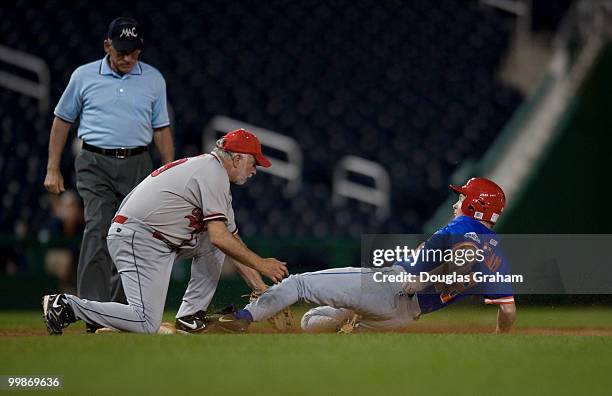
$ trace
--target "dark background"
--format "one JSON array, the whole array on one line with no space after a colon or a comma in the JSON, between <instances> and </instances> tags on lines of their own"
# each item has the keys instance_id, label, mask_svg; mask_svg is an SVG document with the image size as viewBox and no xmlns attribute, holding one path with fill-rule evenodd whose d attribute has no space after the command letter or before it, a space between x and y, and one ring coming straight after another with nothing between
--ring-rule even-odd
<instances>
[{"instance_id":1,"label":"dark background","mask_svg":"<svg viewBox=\"0 0 612 396\"><path fill-rule=\"evenodd\" d=\"M54 202L42 185L46 168L48 139L55 106L76 66L103 58L102 44L109 22L120 15L139 19L145 31L145 49L140 59L160 70L166 79L168 98L173 110L173 130L179 158L202 153L202 128L216 115L223 115L290 136L299 143L304 158L302 188L294 195L283 192L284 180L261 172L246 186L232 189L241 236L258 252L290 261L292 272L358 263L361 233L418 233L448 196L450 177L465 161L477 161L483 156L525 97L498 79L498 69L510 45L515 23L513 16L472 1L272 1L264 3L255 1L137 1L129 2L21 1L0 3L0 44L44 59L51 70L51 101L47 114L40 114L35 100L0 87L0 264L2 289L19 288L33 291L24 306L31 305L43 289L56 289L56 281L47 275L43 263L49 248L78 245L78 236L66 237L54 224ZM611 50L604 53L562 123L562 136L542 160L513 213L507 213L500 233L609 233L612 216L606 206L609 189L611 60ZM380 163L389 173L392 183L391 216L379 221L371 206L351 200L336 207L331 200L331 180L334 168L344 155L354 155ZM534 1L532 31L553 33L571 2ZM74 188L73 154L69 142L63 154L62 168L67 188ZM182 288L189 270L177 269L168 301ZM29 77L33 77L0 61L0 69Z\"/></svg>"}]
</instances>

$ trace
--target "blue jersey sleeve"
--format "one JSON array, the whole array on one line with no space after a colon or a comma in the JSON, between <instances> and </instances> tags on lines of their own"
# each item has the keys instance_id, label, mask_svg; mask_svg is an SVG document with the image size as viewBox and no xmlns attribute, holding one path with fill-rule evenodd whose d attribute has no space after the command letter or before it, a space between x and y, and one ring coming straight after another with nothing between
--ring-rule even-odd
<instances>
[{"instance_id":1,"label":"blue jersey sleeve","mask_svg":"<svg viewBox=\"0 0 612 396\"><path fill-rule=\"evenodd\" d=\"M480 294L483 296L485 304L505 304L514 303L514 297L513 299L514 291L510 282L488 282L483 284ZM501 276L503 277L511 275L508 263L503 254L498 251L495 258L499 261L498 262L492 261L483 273L486 273L490 275Z\"/></svg>"},{"instance_id":2,"label":"blue jersey sleeve","mask_svg":"<svg viewBox=\"0 0 612 396\"><path fill-rule=\"evenodd\" d=\"M81 73L78 68L71 76L70 80L57 105L54 111L54 115L69 123L74 123L82 109L81 77Z\"/></svg>"},{"instance_id":3,"label":"blue jersey sleeve","mask_svg":"<svg viewBox=\"0 0 612 396\"><path fill-rule=\"evenodd\" d=\"M420 246L416 258L412 256L405 261L396 262L396 265L400 265L409 273L417 274L422 271L426 273L441 263L432 259L432 257L426 257L425 252L432 252L436 250L443 250L448 244L449 235L445 233L442 229L435 233Z\"/></svg>"},{"instance_id":4,"label":"blue jersey sleeve","mask_svg":"<svg viewBox=\"0 0 612 396\"><path fill-rule=\"evenodd\" d=\"M159 77L160 81L156 99L153 103L152 114L152 128L161 128L170 125L167 107L166 82L161 75Z\"/></svg>"}]
</instances>

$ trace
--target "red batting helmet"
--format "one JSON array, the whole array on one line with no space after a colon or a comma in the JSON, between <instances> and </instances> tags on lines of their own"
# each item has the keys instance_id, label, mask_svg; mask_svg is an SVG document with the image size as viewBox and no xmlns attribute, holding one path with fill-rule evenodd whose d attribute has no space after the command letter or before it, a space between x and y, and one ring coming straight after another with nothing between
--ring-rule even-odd
<instances>
[{"instance_id":1,"label":"red batting helmet","mask_svg":"<svg viewBox=\"0 0 612 396\"><path fill-rule=\"evenodd\" d=\"M466 196L462 203L461 209L464 214L475 219L495 223L501 214L505 206L505 195L502 189L497 184L490 180L483 178L471 178L466 184L461 187L450 185L450 188L458 194L462 194Z\"/></svg>"}]
</instances>

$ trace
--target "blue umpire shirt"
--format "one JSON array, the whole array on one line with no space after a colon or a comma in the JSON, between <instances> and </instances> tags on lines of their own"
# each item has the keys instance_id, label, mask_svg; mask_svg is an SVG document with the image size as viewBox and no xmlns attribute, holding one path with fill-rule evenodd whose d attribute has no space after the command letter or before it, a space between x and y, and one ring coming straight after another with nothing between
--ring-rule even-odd
<instances>
[{"instance_id":1,"label":"blue umpire shirt","mask_svg":"<svg viewBox=\"0 0 612 396\"><path fill-rule=\"evenodd\" d=\"M131 148L150 144L154 128L160 128L170 125L167 108L165 80L159 71L150 65L139 61L130 72L122 76L112 71L106 58L80 66L74 71L66 88L54 111L54 115L72 124L80 115L80 123L77 136L89 144L103 148Z\"/></svg>"}]
</instances>

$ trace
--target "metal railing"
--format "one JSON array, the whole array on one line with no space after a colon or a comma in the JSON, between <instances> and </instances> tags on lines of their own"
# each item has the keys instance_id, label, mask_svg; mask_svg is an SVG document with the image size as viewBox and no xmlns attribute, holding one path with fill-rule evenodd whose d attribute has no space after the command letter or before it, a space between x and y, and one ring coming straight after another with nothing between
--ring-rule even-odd
<instances>
[{"instance_id":1,"label":"metal railing","mask_svg":"<svg viewBox=\"0 0 612 396\"><path fill-rule=\"evenodd\" d=\"M259 171L268 173L286 180L285 193L290 196L295 194L300 190L302 183L302 170L303 164L302 153L299 144L294 139L276 132L252 125L224 116L216 116L204 127L203 134L203 146L204 152L208 152L214 148L216 140L226 133L235 129L244 128L255 134L259 139L262 146L271 148L285 155L285 159L269 156L273 165L269 168L258 168Z\"/></svg>"},{"instance_id":2,"label":"metal railing","mask_svg":"<svg viewBox=\"0 0 612 396\"><path fill-rule=\"evenodd\" d=\"M389 175L383 166L378 163L354 156L346 156L336 165L333 176L332 198L334 205L342 205L348 197L377 207L376 216L379 220L384 220L389 217L390 211L391 183ZM373 186L368 186L350 180L350 173L358 174L369 177L373 182Z\"/></svg>"},{"instance_id":3,"label":"metal railing","mask_svg":"<svg viewBox=\"0 0 612 396\"><path fill-rule=\"evenodd\" d=\"M34 98L38 100L38 110L41 115L46 115L49 108L50 86L50 73L46 62L42 59L29 54L0 45L0 61L13 65L33 73L38 77L38 81L33 81L12 73L0 70L0 86L7 88L20 93Z\"/></svg>"}]
</instances>

